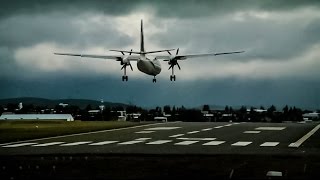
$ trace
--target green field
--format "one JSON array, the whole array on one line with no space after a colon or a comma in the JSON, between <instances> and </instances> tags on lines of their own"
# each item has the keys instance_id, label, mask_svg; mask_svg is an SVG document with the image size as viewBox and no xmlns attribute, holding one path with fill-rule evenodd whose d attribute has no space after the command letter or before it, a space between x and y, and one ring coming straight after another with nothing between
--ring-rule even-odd
<instances>
[{"instance_id":1,"label":"green field","mask_svg":"<svg viewBox=\"0 0 320 180\"><path fill-rule=\"evenodd\" d=\"M4 143L25 140L39 138L50 137L54 136L71 134L84 132L88 132L102 130L112 129L126 127L141 125L145 124L149 124L151 122L138 122L116 121L73 121L69 122L65 121L48 121L50 120L42 121L32 121L20 120L14 121L0 121L0 143Z\"/></svg>"}]
</instances>

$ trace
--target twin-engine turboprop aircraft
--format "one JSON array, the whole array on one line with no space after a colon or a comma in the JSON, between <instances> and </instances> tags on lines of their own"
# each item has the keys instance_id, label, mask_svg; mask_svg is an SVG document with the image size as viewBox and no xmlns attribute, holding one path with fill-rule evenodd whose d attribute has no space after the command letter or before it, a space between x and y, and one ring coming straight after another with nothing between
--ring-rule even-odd
<instances>
[{"instance_id":1,"label":"twin-engine turboprop aircraft","mask_svg":"<svg viewBox=\"0 0 320 180\"><path fill-rule=\"evenodd\" d=\"M169 65L169 70L172 69L172 74L170 77L170 81L175 81L176 77L174 74L174 66L178 66L180 71L181 68L178 62L180 60L184 60L188 58L192 58L210 56L215 56L220 55L241 53L245 51L239 51L219 53L196 54L184 55L178 55L179 49L177 49L174 55L169 51L176 50L174 49L169 49L153 51L145 51L144 45L143 22L141 19L141 25L140 48L140 52L133 51L119 50L109 50L119 52L123 55L118 56L110 55L79 54L65 53L53 53L56 55L76 56L83 57L93 58L108 59L112 59L120 62L121 66L122 64L121 70L124 70L124 74L122 77L122 81L128 81L128 77L126 71L127 65L133 70L132 66L130 62L133 61L137 61L137 68L142 72L149 75L153 76L153 82L156 83L156 75L160 74L161 70L161 65L159 60L167 61ZM155 59L150 59L145 55L153 53L157 53L159 52L168 52L169 55L158 55L153 58Z\"/></svg>"}]
</instances>

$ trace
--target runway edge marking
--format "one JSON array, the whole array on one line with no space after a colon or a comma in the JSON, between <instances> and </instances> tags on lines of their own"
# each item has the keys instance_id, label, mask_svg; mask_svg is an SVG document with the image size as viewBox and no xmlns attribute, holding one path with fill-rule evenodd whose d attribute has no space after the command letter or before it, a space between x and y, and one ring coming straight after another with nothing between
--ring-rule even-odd
<instances>
[{"instance_id":1,"label":"runway edge marking","mask_svg":"<svg viewBox=\"0 0 320 180\"><path fill-rule=\"evenodd\" d=\"M59 138L75 136L91 134L107 132L110 132L115 131L128 129L137 128L148 126L163 124L175 123L179 123L181 121L175 121L175 122L157 123L143 125L137 126L127 127L114 129L102 130L91 132L79 133L66 135L56 136L49 137L43 138L33 139L21 141L13 142L6 143L0 144L0 146L6 146L6 145L22 143L35 141L46 140L50 139Z\"/></svg>"},{"instance_id":2,"label":"runway edge marking","mask_svg":"<svg viewBox=\"0 0 320 180\"><path fill-rule=\"evenodd\" d=\"M318 124L318 125L306 134L301 138L295 142L290 144L288 147L293 147L297 148L305 141L310 137L320 128L320 124Z\"/></svg>"}]
</instances>

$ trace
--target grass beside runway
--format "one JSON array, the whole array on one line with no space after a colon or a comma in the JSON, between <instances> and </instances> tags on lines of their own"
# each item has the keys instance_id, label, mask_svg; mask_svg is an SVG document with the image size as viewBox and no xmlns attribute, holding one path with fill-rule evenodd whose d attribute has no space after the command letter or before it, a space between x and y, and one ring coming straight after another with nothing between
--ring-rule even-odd
<instances>
[{"instance_id":1,"label":"grass beside runway","mask_svg":"<svg viewBox=\"0 0 320 180\"><path fill-rule=\"evenodd\" d=\"M49 120L44 121L38 120L40 121L34 121L18 120L16 121L0 121L0 143L4 143L18 141L55 136L72 134L79 133L96 131L101 130L113 129L141 125L148 124L151 122L138 122L116 121L73 121L69 122L65 121L47 121Z\"/></svg>"}]
</instances>

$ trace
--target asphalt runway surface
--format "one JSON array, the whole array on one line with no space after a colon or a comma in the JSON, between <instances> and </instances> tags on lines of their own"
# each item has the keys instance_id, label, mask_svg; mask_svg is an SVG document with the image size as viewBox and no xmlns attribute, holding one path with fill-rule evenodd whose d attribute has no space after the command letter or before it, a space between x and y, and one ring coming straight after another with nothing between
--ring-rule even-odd
<instances>
[{"instance_id":1,"label":"asphalt runway surface","mask_svg":"<svg viewBox=\"0 0 320 180\"><path fill-rule=\"evenodd\" d=\"M171 122L95 132L10 143L0 144L0 153L1 165L0 176L10 178L43 178L50 172L52 178L66 179L117 178L159 178L172 177L176 178L193 177L213 178L218 177L231 179L244 178L265 178L279 176L287 178L303 179L313 177L320 177L320 173L316 169L320 168L320 156L319 123L257 123L221 122L217 123L197 122Z\"/></svg>"}]
</instances>

